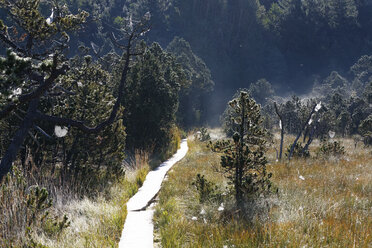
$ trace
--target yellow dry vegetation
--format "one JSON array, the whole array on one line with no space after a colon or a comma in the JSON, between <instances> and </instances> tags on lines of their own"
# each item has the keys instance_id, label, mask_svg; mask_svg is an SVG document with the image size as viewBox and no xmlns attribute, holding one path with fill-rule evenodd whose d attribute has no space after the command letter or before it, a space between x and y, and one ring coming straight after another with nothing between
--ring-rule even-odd
<instances>
[{"instance_id":1,"label":"yellow dry vegetation","mask_svg":"<svg viewBox=\"0 0 372 248\"><path fill-rule=\"evenodd\" d=\"M173 168L159 195L159 202L157 206L155 215L156 241L163 247L367 247L371 247L372 241L372 149L359 144L355 147L354 141L350 139L341 139L347 153L341 157L332 157L320 159L313 157L309 159L294 159L289 162L284 158L282 162L276 162L274 149L270 148L267 153L269 160L268 171L273 173L272 183L279 189L279 194L267 200L272 206L268 215L259 217L250 223L227 214L233 203L229 200L225 200L223 212L218 210L220 205L211 200L201 204L198 200L198 192L192 184L198 173L204 175L206 179L217 185L223 193L227 185L226 179L219 170L219 154L211 153L204 142L189 141L190 150L188 155ZM311 147L311 154L321 144L316 140ZM288 137L285 142L286 148L293 137ZM279 140L274 139L274 145L278 147Z\"/></svg>"}]
</instances>

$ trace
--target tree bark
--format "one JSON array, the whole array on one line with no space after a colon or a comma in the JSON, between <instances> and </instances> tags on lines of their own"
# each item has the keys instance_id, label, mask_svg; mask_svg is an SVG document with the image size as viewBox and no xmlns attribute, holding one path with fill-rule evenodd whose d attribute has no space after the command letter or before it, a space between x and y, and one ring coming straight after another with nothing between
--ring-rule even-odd
<instances>
[{"instance_id":1,"label":"tree bark","mask_svg":"<svg viewBox=\"0 0 372 248\"><path fill-rule=\"evenodd\" d=\"M15 160L19 150L25 139L28 134L29 130L33 127L34 123L35 115L39 102L39 99L33 99L30 103L27 112L26 116L22 123L22 124L15 134L12 141L4 155L1 161L0 166L0 181L2 180L5 175L9 172L12 166L14 160Z\"/></svg>"},{"instance_id":2,"label":"tree bark","mask_svg":"<svg viewBox=\"0 0 372 248\"><path fill-rule=\"evenodd\" d=\"M308 150L309 147L313 140L313 135L315 134L316 128L317 126L315 125L312 129L309 135L309 138L307 142L302 151L302 153L303 153Z\"/></svg>"},{"instance_id":3,"label":"tree bark","mask_svg":"<svg viewBox=\"0 0 372 248\"><path fill-rule=\"evenodd\" d=\"M315 109L317 105L316 103L313 108L302 128L300 131L300 132L293 143L290 149L290 154L289 152L288 159L290 160L293 154L294 149L296 144L298 140L301 136L303 132L307 126L312 116L315 112Z\"/></svg>"},{"instance_id":4,"label":"tree bark","mask_svg":"<svg viewBox=\"0 0 372 248\"><path fill-rule=\"evenodd\" d=\"M244 136L245 132L245 121L246 123L245 116L245 103L242 103L241 115L240 134L240 138L238 156L238 161L236 171L236 179L237 181L235 186L236 188L236 198L237 206L239 209L243 209L244 205L243 198L243 193L242 189L243 185L242 186L243 168L243 162L244 164L243 157Z\"/></svg>"},{"instance_id":5,"label":"tree bark","mask_svg":"<svg viewBox=\"0 0 372 248\"><path fill-rule=\"evenodd\" d=\"M284 137L284 125L282 115L281 115L277 106L276 102L275 101L274 105L277 116L278 115L281 125L281 136L280 145L279 156L279 160L283 159L282 158L283 143Z\"/></svg>"}]
</instances>

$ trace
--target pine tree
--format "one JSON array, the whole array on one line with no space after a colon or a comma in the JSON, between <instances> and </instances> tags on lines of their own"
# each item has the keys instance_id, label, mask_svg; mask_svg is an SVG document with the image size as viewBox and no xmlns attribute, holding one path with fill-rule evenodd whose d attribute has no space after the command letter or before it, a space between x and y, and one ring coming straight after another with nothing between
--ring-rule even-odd
<instances>
[{"instance_id":1,"label":"pine tree","mask_svg":"<svg viewBox=\"0 0 372 248\"><path fill-rule=\"evenodd\" d=\"M217 142L211 146L213 151L223 153L221 157L221 165L227 173L235 192L235 199L237 208L244 211L246 202L250 202L255 200L262 194L267 193L271 186L270 179L272 173L267 173L266 168L267 160L264 153L266 141L265 136L266 130L261 127L262 119L259 106L245 91L241 91L238 97L229 102L230 114L229 119L237 125L234 126L235 132L233 136L233 140L226 140Z\"/></svg>"}]
</instances>

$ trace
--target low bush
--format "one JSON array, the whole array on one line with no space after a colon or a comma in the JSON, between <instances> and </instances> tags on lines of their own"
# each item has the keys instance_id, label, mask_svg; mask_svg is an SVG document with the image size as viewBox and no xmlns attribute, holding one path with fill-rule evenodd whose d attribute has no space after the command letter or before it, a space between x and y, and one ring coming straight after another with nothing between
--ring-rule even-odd
<instances>
[{"instance_id":1,"label":"low bush","mask_svg":"<svg viewBox=\"0 0 372 248\"><path fill-rule=\"evenodd\" d=\"M326 141L328 142L323 142L320 147L318 147L316 151L316 155L319 159L319 157L323 158L327 158L331 156L339 157L345 154L345 150L344 148L339 141L332 141L334 142Z\"/></svg>"},{"instance_id":2,"label":"low bush","mask_svg":"<svg viewBox=\"0 0 372 248\"><path fill-rule=\"evenodd\" d=\"M221 199L221 194L218 187L215 183L212 182L207 180L204 175L198 174L197 175L195 181L192 182L192 185L195 186L199 196L199 203L203 203L207 201L213 201L219 199Z\"/></svg>"},{"instance_id":3,"label":"low bush","mask_svg":"<svg viewBox=\"0 0 372 248\"><path fill-rule=\"evenodd\" d=\"M303 147L301 142L297 142L294 148L292 157L295 158L308 158L310 157L310 153L309 150L304 150L304 147ZM292 145L289 145L285 154L288 158L290 151Z\"/></svg>"},{"instance_id":4,"label":"low bush","mask_svg":"<svg viewBox=\"0 0 372 248\"><path fill-rule=\"evenodd\" d=\"M43 247L32 238L35 231L43 232L49 236L57 236L66 228L70 225L68 217L64 214L62 219L59 218L58 214L51 212L52 206L52 200L47 190L37 185L29 185L22 171L18 167L13 167L12 172L7 175L0 189L0 207L1 211L0 216L0 247L18 247L25 245L28 247Z\"/></svg>"}]
</instances>

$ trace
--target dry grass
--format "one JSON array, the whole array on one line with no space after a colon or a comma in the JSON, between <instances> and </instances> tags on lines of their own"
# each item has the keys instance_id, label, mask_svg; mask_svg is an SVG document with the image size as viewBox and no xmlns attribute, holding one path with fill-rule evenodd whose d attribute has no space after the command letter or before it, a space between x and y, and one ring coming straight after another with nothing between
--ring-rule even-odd
<instances>
[{"instance_id":1,"label":"dry grass","mask_svg":"<svg viewBox=\"0 0 372 248\"><path fill-rule=\"evenodd\" d=\"M346 153L344 157L318 160L314 158L305 160L295 159L290 162L275 162L275 149L269 149L268 154L269 160L268 171L274 172L272 181L279 190L279 197L272 199L275 203L266 219L258 219L254 224L224 216L226 212L217 210L218 204L211 202L199 204L196 189L191 184L197 173L204 174L208 180L215 182L223 190L226 184L224 177L215 169L219 167L219 156L208 151L203 143L193 141L189 142L190 150L186 158L174 167L163 187L159 196L159 202L155 215L155 220L159 241L163 247L371 247L372 241L372 149L363 147L360 143L355 149L353 139L342 139ZM319 144L316 140L311 147L312 155ZM225 201L225 209L228 209L229 201ZM287 146L292 137L288 137L286 141ZM274 139L276 145L278 140Z\"/></svg>"},{"instance_id":2,"label":"dry grass","mask_svg":"<svg viewBox=\"0 0 372 248\"><path fill-rule=\"evenodd\" d=\"M26 204L29 187L26 180L33 175L27 175L24 179L22 183L18 183L20 176L12 178L1 187L8 189L0 191L1 211L0 246L3 247L72 247L117 247L121 234L127 212L125 203L134 195L142 184L149 170L148 157L146 154L138 153L126 166L126 170L125 177L115 181L107 181L100 185L97 192L91 192L91 195L87 194L84 198L76 197L70 193L66 186L59 188L50 181L51 185L45 185L48 181L43 181L43 186L48 188L53 187L53 192L50 196L54 203L52 207L38 214L41 218L37 218L30 227L30 235L25 238L27 223L33 213ZM47 211L51 212L50 216L61 216L66 215L71 224L60 232L56 232L54 226L41 223L42 216ZM5 194L9 191L12 194ZM88 176L93 178L93 174Z\"/></svg>"},{"instance_id":3,"label":"dry grass","mask_svg":"<svg viewBox=\"0 0 372 248\"><path fill-rule=\"evenodd\" d=\"M100 196L93 199L85 198L82 200L77 200L71 201L64 207L63 212L67 213L72 224L56 239L51 239L43 234L37 236L37 240L41 243L50 247L87 247L91 248L112 247L117 247L125 220L127 212L126 209L126 203L138 190L144 181L149 170L148 159L148 155L143 153L137 153L134 157L126 166L126 174L124 178L109 187L109 192L108 197L104 197Z\"/></svg>"}]
</instances>

